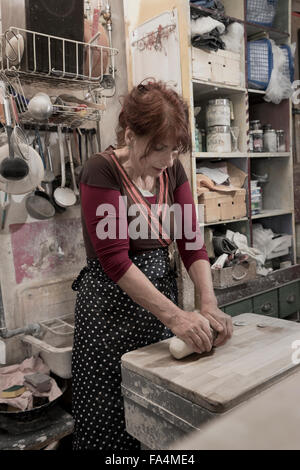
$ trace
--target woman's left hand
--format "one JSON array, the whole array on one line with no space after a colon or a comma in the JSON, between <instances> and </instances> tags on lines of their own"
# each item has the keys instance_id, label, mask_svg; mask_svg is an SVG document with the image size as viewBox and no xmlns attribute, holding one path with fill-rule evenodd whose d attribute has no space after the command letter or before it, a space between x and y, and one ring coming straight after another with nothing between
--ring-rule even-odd
<instances>
[{"instance_id":1,"label":"woman's left hand","mask_svg":"<svg viewBox=\"0 0 300 470\"><path fill-rule=\"evenodd\" d=\"M205 305L200 309L200 313L209 321L211 327L218 332L218 336L214 342L213 346L217 347L223 345L231 338L233 333L233 329L232 318L219 309L216 305Z\"/></svg>"}]
</instances>

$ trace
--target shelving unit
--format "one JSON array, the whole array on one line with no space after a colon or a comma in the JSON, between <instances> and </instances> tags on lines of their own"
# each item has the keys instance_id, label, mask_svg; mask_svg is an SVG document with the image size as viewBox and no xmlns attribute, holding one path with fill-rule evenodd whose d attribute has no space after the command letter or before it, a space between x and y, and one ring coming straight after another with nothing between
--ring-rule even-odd
<instances>
[{"instance_id":1,"label":"shelving unit","mask_svg":"<svg viewBox=\"0 0 300 470\"><path fill-rule=\"evenodd\" d=\"M278 105L264 101L265 91L248 88L247 79L247 38L254 33L265 31L269 33L269 37L279 44L290 44L291 30L291 0L279 0L277 14L272 28L249 23L246 17L246 0L223 0L226 15L244 26L244 41L241 54L241 78L239 86L221 82L222 72L217 80L211 81L195 76L193 64L195 57L191 43L191 31L190 8L199 9L208 12L212 11L182 0L153 0L149 8L146 0L135 1L133 6L131 0L124 0L125 18L129 32L165 12L176 8L179 20L178 33L180 40L180 47L182 94L190 104L190 114L192 138L195 143L194 107L204 107L209 99L222 97L230 99L233 103L235 119L232 125L240 125L239 152L233 153L217 153L199 152L194 148L192 153L182 157L186 171L190 173L190 180L194 195L195 202L197 202L196 179L196 169L201 162L230 161L248 174L245 186L247 193L247 216L238 220L226 220L200 225L205 228L223 226L232 230L242 229L247 235L249 242L252 242L253 225L258 222L278 233L287 233L292 235L293 243L289 255L283 259L295 265L296 261L295 246L295 226L293 188L292 125L292 109L290 100L284 100ZM278 153L250 153L249 140L249 120L260 119L264 125L269 122L277 129L284 129L286 136L286 151ZM261 213L251 216L250 172L269 173L269 180L264 186L265 204ZM133 85L132 76L130 42L127 43L129 88ZM233 294L227 298L226 303L232 303L239 298L237 289L233 289ZM190 292L189 282L183 271L183 288ZM266 279L260 278L260 289L263 293ZM220 298L220 306L224 305L223 293L215 291ZM205 112L202 116L203 129L205 126ZM298 266L292 266L293 272L297 271ZM273 275L280 276L280 270ZM155 78L155 69L152 74Z\"/></svg>"}]
</instances>

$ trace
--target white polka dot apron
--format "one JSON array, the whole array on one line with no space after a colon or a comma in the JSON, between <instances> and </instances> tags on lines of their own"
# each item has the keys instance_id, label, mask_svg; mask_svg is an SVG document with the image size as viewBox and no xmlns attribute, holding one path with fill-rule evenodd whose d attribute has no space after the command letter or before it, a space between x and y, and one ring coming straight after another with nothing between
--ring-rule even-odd
<instances>
[{"instance_id":1,"label":"white polka dot apron","mask_svg":"<svg viewBox=\"0 0 300 470\"><path fill-rule=\"evenodd\" d=\"M121 393L121 356L127 352L170 337L172 333L152 314L137 304L115 283L104 272L98 259L88 259L85 267L71 286L77 293L75 312L75 327L72 360L72 412L75 423L73 450L128 450L141 448L139 442L126 433L123 400ZM176 304L178 303L176 276L170 265L168 248L160 248L144 253L130 255L130 259L149 279L157 289Z\"/></svg>"}]
</instances>

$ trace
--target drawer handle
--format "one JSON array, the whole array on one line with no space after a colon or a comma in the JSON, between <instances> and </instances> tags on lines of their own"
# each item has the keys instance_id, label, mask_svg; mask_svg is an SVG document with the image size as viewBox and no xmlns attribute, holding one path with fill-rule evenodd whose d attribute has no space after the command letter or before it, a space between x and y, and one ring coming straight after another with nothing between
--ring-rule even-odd
<instances>
[{"instance_id":1,"label":"drawer handle","mask_svg":"<svg viewBox=\"0 0 300 470\"><path fill-rule=\"evenodd\" d=\"M272 310L272 305L269 301L269 303L265 303L261 308L262 311L265 312L270 312L268 311Z\"/></svg>"},{"instance_id":2,"label":"drawer handle","mask_svg":"<svg viewBox=\"0 0 300 470\"><path fill-rule=\"evenodd\" d=\"M289 304L295 303L296 299L296 298L295 294L291 294L291 295L287 297L286 302Z\"/></svg>"}]
</instances>

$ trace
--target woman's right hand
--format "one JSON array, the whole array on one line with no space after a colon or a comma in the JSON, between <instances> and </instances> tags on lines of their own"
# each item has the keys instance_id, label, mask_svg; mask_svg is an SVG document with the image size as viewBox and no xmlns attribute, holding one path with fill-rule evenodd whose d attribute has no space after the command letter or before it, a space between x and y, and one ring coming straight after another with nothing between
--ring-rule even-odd
<instances>
[{"instance_id":1,"label":"woman's right hand","mask_svg":"<svg viewBox=\"0 0 300 470\"><path fill-rule=\"evenodd\" d=\"M181 339L196 352L199 353L207 352L211 351L213 344L213 336L209 321L202 315L198 312L190 312L182 310L173 318L172 323L169 327L174 334L176 336Z\"/></svg>"}]
</instances>

